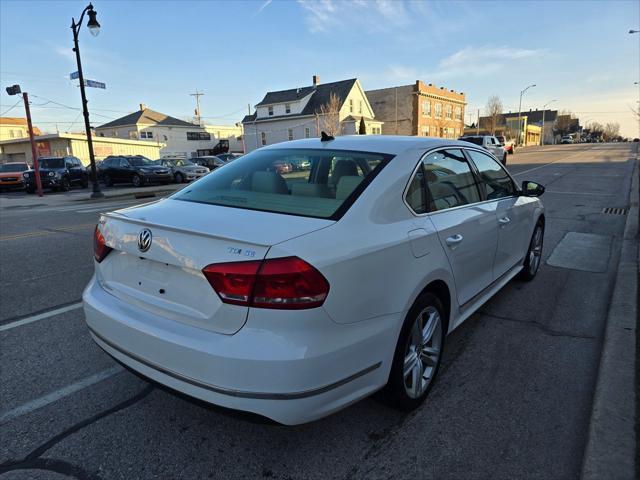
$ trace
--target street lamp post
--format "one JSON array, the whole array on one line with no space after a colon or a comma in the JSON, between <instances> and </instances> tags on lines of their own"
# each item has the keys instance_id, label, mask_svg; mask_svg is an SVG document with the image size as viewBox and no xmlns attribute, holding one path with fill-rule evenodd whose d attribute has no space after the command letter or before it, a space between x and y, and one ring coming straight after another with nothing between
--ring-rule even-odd
<instances>
[{"instance_id":1,"label":"street lamp post","mask_svg":"<svg viewBox=\"0 0 640 480\"><path fill-rule=\"evenodd\" d=\"M520 93L519 109L518 114L518 131L517 146L520 146L521 137L522 133L521 116L521 111L522 97L523 95L528 89L537 86L534 84L528 86L523 90Z\"/></svg>"},{"instance_id":2,"label":"street lamp post","mask_svg":"<svg viewBox=\"0 0 640 480\"><path fill-rule=\"evenodd\" d=\"M544 131L545 119L545 115L546 107L550 104L558 100L555 99L548 102L543 106L542 110L542 122L541 141L541 145L544 145Z\"/></svg>"},{"instance_id":3,"label":"street lamp post","mask_svg":"<svg viewBox=\"0 0 640 480\"><path fill-rule=\"evenodd\" d=\"M98 182L95 158L93 147L91 130L85 90L85 86L78 41L78 36L85 13L89 16L87 26L93 36L97 36L100 29L100 25L96 19L97 12L94 10L91 2L83 11L78 22L73 18L71 27L73 32L74 42L74 46L73 50L76 56L82 103L83 113L89 153L91 170L91 176L93 191L90 198L104 198L104 194L100 191L100 187Z\"/></svg>"}]
</instances>

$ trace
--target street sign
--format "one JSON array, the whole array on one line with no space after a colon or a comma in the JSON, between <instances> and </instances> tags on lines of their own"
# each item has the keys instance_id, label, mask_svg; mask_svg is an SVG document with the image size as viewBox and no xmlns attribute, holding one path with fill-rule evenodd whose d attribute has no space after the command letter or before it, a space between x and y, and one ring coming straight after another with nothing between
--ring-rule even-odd
<instances>
[{"instance_id":1,"label":"street sign","mask_svg":"<svg viewBox=\"0 0 640 480\"><path fill-rule=\"evenodd\" d=\"M78 79L79 77L79 72L77 71L75 72L70 73L70 78L71 80Z\"/></svg>"},{"instance_id":2,"label":"street sign","mask_svg":"<svg viewBox=\"0 0 640 480\"><path fill-rule=\"evenodd\" d=\"M91 80L85 80L85 86L90 87L104 89L106 89L106 85L105 83Z\"/></svg>"}]
</instances>

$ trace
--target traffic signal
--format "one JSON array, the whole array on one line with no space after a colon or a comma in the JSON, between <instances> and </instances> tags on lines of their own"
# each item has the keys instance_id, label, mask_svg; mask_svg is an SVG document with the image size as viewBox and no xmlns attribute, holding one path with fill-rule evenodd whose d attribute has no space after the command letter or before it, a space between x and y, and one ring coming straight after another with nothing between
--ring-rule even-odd
<instances>
[{"instance_id":1,"label":"traffic signal","mask_svg":"<svg viewBox=\"0 0 640 480\"><path fill-rule=\"evenodd\" d=\"M21 89L19 85L16 84L16 85L11 86L6 88L6 93L7 91L8 95L16 95L21 93Z\"/></svg>"}]
</instances>

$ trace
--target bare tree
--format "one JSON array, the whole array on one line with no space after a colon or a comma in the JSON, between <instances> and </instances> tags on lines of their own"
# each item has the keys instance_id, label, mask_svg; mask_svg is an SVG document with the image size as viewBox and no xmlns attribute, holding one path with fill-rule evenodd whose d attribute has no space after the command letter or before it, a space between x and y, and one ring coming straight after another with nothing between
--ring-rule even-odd
<instances>
[{"instance_id":1,"label":"bare tree","mask_svg":"<svg viewBox=\"0 0 640 480\"><path fill-rule=\"evenodd\" d=\"M488 119L488 123L487 128L491 133L491 135L494 135L501 115L503 110L503 106L500 98L496 95L491 95L488 100L486 107L485 107Z\"/></svg>"},{"instance_id":2,"label":"bare tree","mask_svg":"<svg viewBox=\"0 0 640 480\"><path fill-rule=\"evenodd\" d=\"M593 121L595 122L587 123L586 127L589 131L589 136L593 139L597 139L601 137L604 132L604 126L598 122Z\"/></svg>"},{"instance_id":3,"label":"bare tree","mask_svg":"<svg viewBox=\"0 0 640 480\"><path fill-rule=\"evenodd\" d=\"M619 123L607 123L605 127L604 126L604 131L602 135L605 141L610 141L618 137L619 137L620 126Z\"/></svg>"},{"instance_id":4,"label":"bare tree","mask_svg":"<svg viewBox=\"0 0 640 480\"><path fill-rule=\"evenodd\" d=\"M559 113L557 117L555 122L555 126L554 130L557 135L563 136L573 132L577 124L575 116L570 111L566 111L566 110Z\"/></svg>"},{"instance_id":5,"label":"bare tree","mask_svg":"<svg viewBox=\"0 0 640 480\"><path fill-rule=\"evenodd\" d=\"M328 102L320 106L319 113L320 116L321 130L330 136L338 136L341 132L341 128L339 116L339 112L341 104L341 99L335 93L331 93Z\"/></svg>"}]
</instances>

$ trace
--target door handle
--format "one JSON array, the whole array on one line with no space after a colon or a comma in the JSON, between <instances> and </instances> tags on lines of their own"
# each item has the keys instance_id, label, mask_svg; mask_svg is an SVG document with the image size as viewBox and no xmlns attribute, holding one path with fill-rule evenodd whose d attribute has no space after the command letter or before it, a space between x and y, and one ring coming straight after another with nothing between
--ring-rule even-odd
<instances>
[{"instance_id":1,"label":"door handle","mask_svg":"<svg viewBox=\"0 0 640 480\"><path fill-rule=\"evenodd\" d=\"M463 236L459 234L457 234L446 238L445 242L448 246L454 248L463 241Z\"/></svg>"},{"instance_id":2,"label":"door handle","mask_svg":"<svg viewBox=\"0 0 640 480\"><path fill-rule=\"evenodd\" d=\"M501 225L502 226L506 226L509 222L510 224L510 218L508 217L503 217L498 220Z\"/></svg>"}]
</instances>

